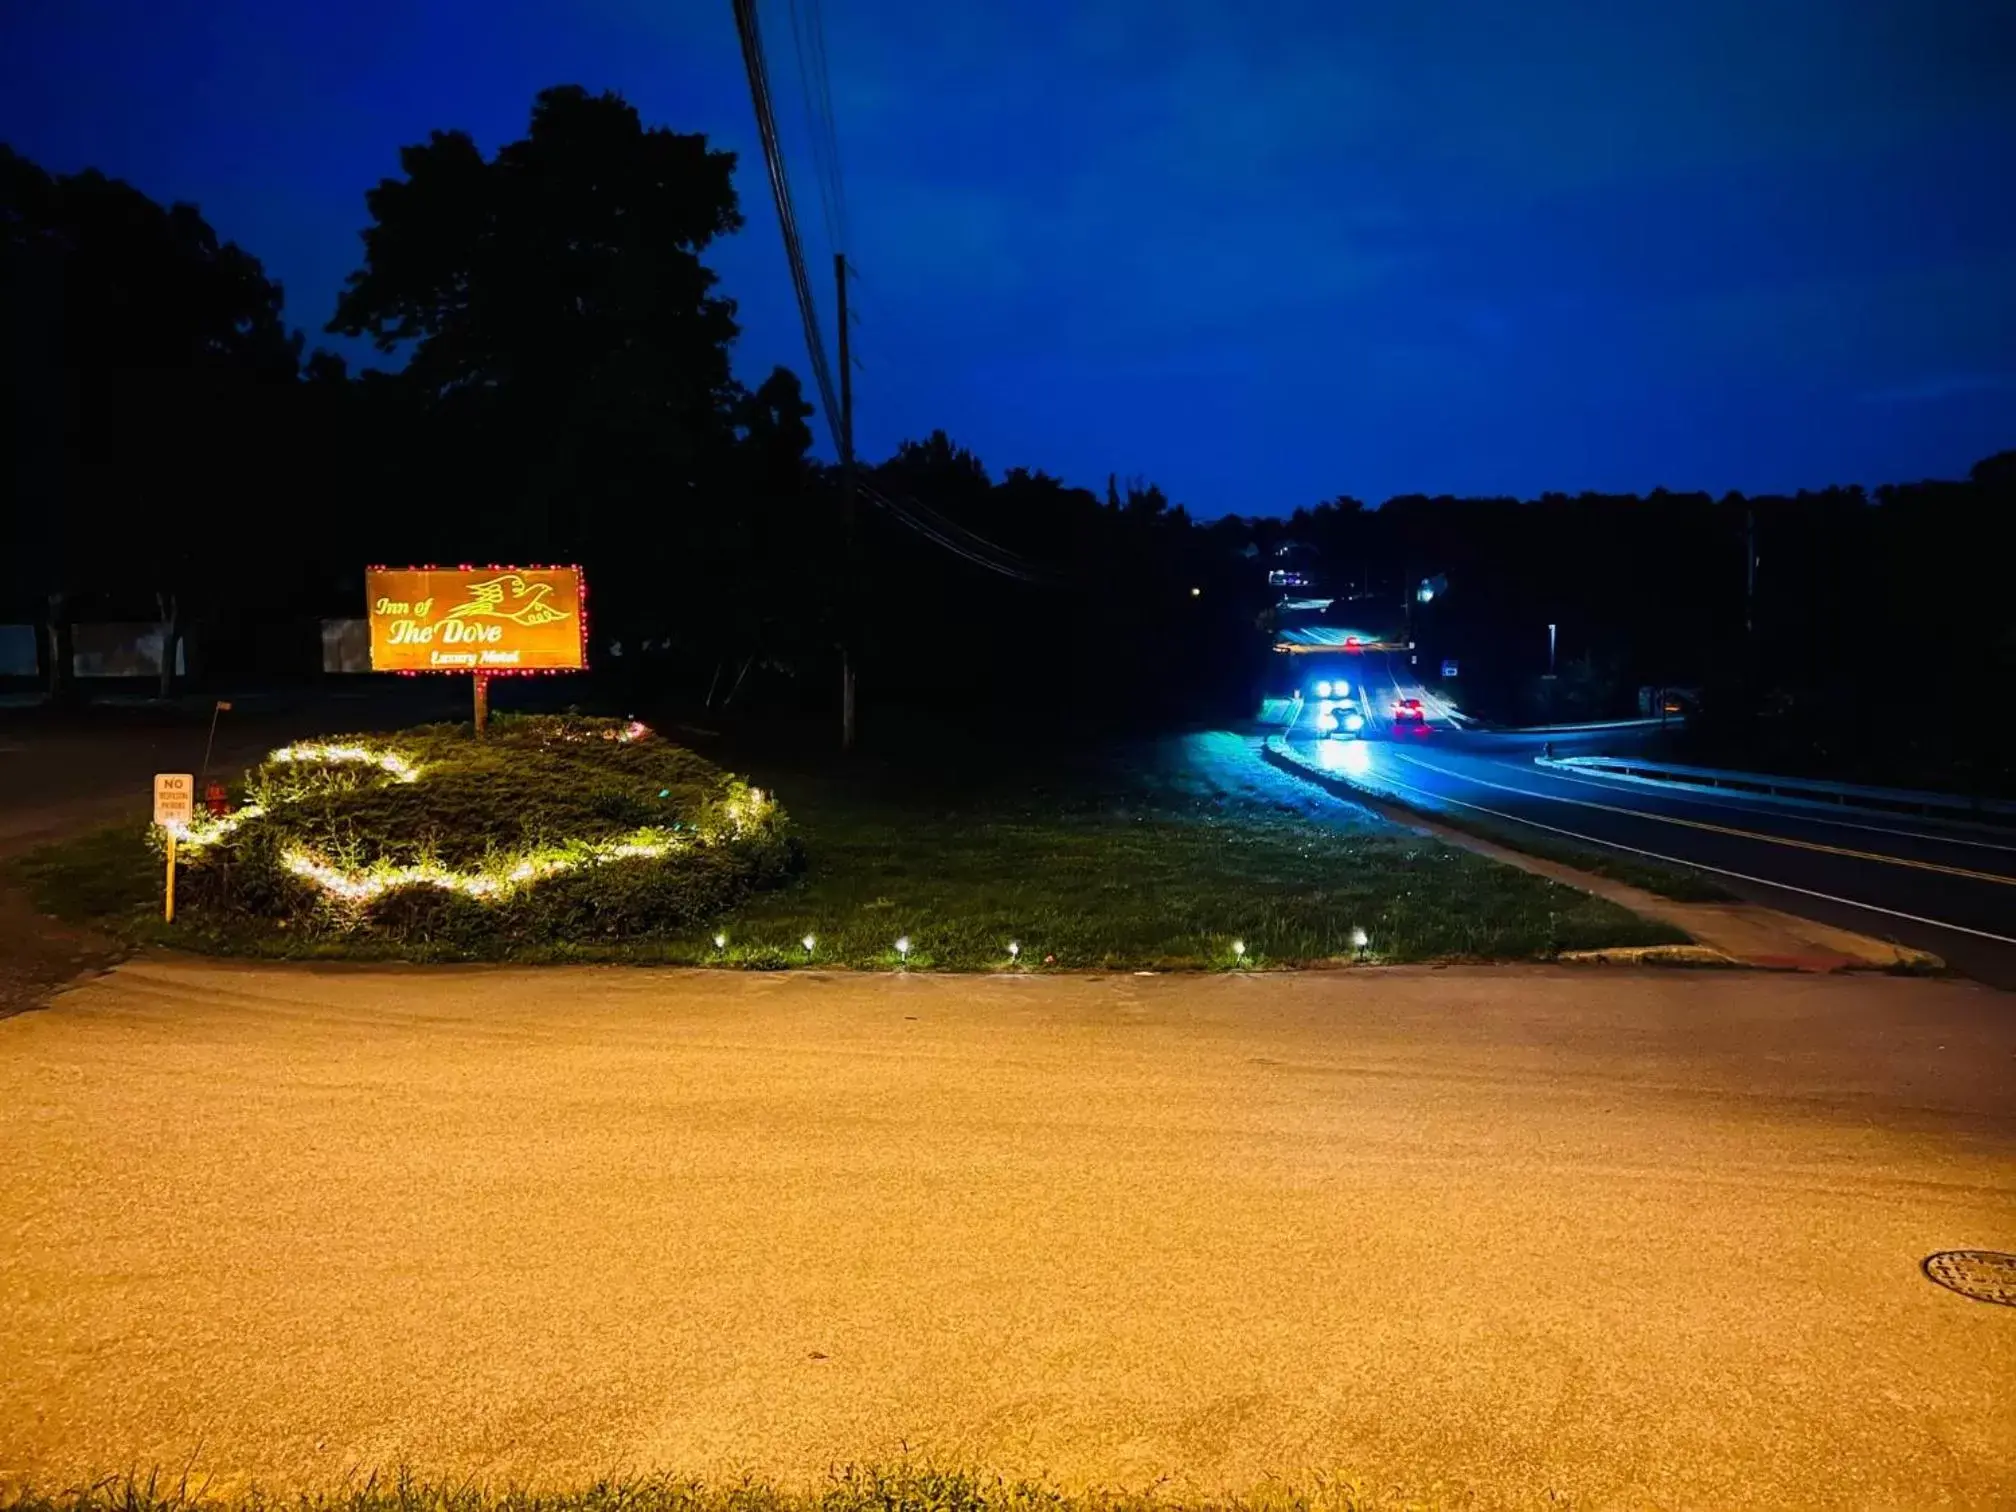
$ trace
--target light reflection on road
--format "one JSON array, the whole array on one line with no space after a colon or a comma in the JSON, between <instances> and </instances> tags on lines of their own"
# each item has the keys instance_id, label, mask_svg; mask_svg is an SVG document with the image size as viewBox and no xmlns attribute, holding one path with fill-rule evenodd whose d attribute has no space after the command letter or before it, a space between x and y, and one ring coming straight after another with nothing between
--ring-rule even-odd
<instances>
[{"instance_id":1,"label":"light reflection on road","mask_svg":"<svg viewBox=\"0 0 2016 1512\"><path fill-rule=\"evenodd\" d=\"M1319 769L1349 776L1363 776L1370 773L1373 763L1371 749L1361 740L1324 740L1316 743L1315 752Z\"/></svg>"}]
</instances>

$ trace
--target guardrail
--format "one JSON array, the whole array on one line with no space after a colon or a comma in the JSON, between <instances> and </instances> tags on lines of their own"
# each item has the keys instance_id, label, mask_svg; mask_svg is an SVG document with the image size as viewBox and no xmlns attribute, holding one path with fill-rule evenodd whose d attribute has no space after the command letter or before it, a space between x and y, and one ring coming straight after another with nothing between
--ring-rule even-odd
<instances>
[{"instance_id":1,"label":"guardrail","mask_svg":"<svg viewBox=\"0 0 2016 1512\"><path fill-rule=\"evenodd\" d=\"M1668 786L1701 788L1769 796L1823 809L1854 808L1887 812L1941 815L2004 824L2016 824L2016 803L1961 795L1868 786L1672 764L1621 757L1580 756L1556 758L1541 756L1534 763L1543 767Z\"/></svg>"}]
</instances>

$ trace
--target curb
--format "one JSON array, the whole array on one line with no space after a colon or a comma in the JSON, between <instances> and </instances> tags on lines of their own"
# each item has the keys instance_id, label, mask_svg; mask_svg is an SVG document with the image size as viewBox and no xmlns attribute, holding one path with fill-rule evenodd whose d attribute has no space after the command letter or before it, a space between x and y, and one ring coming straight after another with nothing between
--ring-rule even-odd
<instances>
[{"instance_id":1,"label":"curb","mask_svg":"<svg viewBox=\"0 0 2016 1512\"><path fill-rule=\"evenodd\" d=\"M1742 968L1753 963L1740 960L1720 950L1698 944L1626 947L1563 952L1554 959L1569 964L1593 964L1660 965L1728 968Z\"/></svg>"}]
</instances>

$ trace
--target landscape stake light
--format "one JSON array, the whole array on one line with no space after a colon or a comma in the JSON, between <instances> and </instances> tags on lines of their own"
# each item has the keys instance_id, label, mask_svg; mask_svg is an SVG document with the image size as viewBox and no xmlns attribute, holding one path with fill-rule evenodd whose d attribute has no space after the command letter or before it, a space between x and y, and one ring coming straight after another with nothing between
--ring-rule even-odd
<instances>
[{"instance_id":1,"label":"landscape stake light","mask_svg":"<svg viewBox=\"0 0 2016 1512\"><path fill-rule=\"evenodd\" d=\"M1352 929L1351 942L1355 950L1362 956L1367 950L1369 943L1368 935L1362 927Z\"/></svg>"},{"instance_id":2,"label":"landscape stake light","mask_svg":"<svg viewBox=\"0 0 2016 1512\"><path fill-rule=\"evenodd\" d=\"M725 933L716 933L713 937L713 943L716 950L724 950L727 943L727 938Z\"/></svg>"},{"instance_id":3,"label":"landscape stake light","mask_svg":"<svg viewBox=\"0 0 2016 1512\"><path fill-rule=\"evenodd\" d=\"M808 933L802 940L802 946L808 957L812 955L817 940L813 934Z\"/></svg>"},{"instance_id":4,"label":"landscape stake light","mask_svg":"<svg viewBox=\"0 0 2016 1512\"><path fill-rule=\"evenodd\" d=\"M1019 957L1020 951L1019 943L1014 941L1009 941L1007 948L1008 956L1013 960Z\"/></svg>"},{"instance_id":5,"label":"landscape stake light","mask_svg":"<svg viewBox=\"0 0 2016 1512\"><path fill-rule=\"evenodd\" d=\"M1231 947L1234 957L1242 960L1246 952L1246 947L1243 940L1234 940Z\"/></svg>"},{"instance_id":6,"label":"landscape stake light","mask_svg":"<svg viewBox=\"0 0 2016 1512\"><path fill-rule=\"evenodd\" d=\"M907 957L911 948L911 940L906 936L901 936L895 942L895 949L899 956L907 963Z\"/></svg>"}]
</instances>

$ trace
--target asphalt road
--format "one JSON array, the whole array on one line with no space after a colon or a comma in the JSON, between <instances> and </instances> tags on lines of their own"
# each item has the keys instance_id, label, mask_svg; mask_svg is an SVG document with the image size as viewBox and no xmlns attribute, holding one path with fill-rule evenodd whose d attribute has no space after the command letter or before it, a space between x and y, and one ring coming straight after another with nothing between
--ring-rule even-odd
<instances>
[{"instance_id":1,"label":"asphalt road","mask_svg":"<svg viewBox=\"0 0 2016 1512\"><path fill-rule=\"evenodd\" d=\"M289 696L236 694L229 712L216 712L213 745L212 699L193 696L167 705L132 699L65 710L34 707L0 708L0 855L96 824L128 819L144 825L151 812L152 776L159 771L202 773L207 750L210 777L234 777L271 748L309 734L463 716L465 711L453 691L415 678L410 685L359 691L305 690Z\"/></svg>"},{"instance_id":2,"label":"asphalt road","mask_svg":"<svg viewBox=\"0 0 2016 1512\"><path fill-rule=\"evenodd\" d=\"M1837 817L1763 796L1678 792L1586 775L1567 775L1534 765L1546 737L1467 732L1433 716L1421 728L1396 728L1387 720L1373 721L1361 752L1320 751L1356 781L1409 801L1537 827L1558 839L1592 842L1701 867L1739 896L1841 927L1931 951L1962 972L2016 991L2016 830L1882 814L1854 813ZM1382 712L1395 697L1425 693L1398 658L1368 654L1359 681L1372 690L1372 707ZM1552 736L1559 755L1603 753L1629 735Z\"/></svg>"},{"instance_id":3,"label":"asphalt road","mask_svg":"<svg viewBox=\"0 0 2016 1512\"><path fill-rule=\"evenodd\" d=\"M651 1469L816 1484L832 1463L913 1456L1063 1484L1233 1490L1330 1473L1463 1506L1985 1507L2016 1500L2016 1312L1934 1286L1919 1265L1946 1248L2016 1249L2016 1024L2000 994L1972 982L1550 968L1371 969L1295 976L983 978L548 970L278 969L168 961L132 963L0 1028L0 1485L62 1486L153 1465L216 1491L324 1487L403 1463L435 1476L550 1486Z\"/></svg>"}]
</instances>

